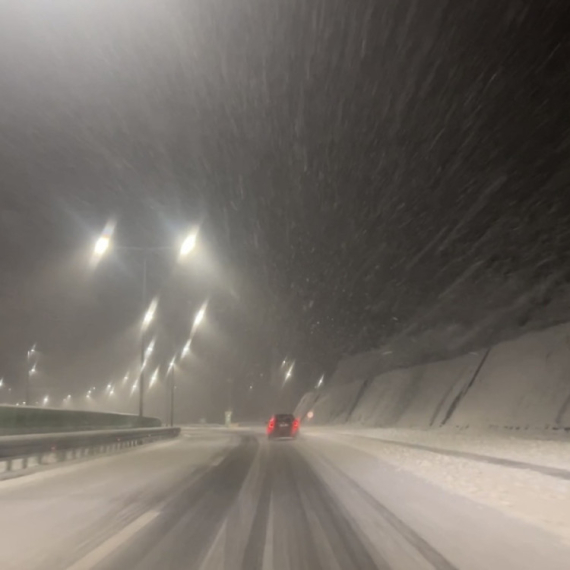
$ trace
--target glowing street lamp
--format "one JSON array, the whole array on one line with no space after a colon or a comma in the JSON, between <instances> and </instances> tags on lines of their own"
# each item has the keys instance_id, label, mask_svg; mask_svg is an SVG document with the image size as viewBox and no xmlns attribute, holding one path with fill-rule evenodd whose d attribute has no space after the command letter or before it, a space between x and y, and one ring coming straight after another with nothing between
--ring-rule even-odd
<instances>
[{"instance_id":1,"label":"glowing street lamp","mask_svg":"<svg viewBox=\"0 0 570 570\"><path fill-rule=\"evenodd\" d=\"M151 377L149 388L152 388L157 381L158 379L159 368L156 368Z\"/></svg>"},{"instance_id":2,"label":"glowing street lamp","mask_svg":"<svg viewBox=\"0 0 570 570\"><path fill-rule=\"evenodd\" d=\"M182 350L181 357L184 358L189 354L191 345L191 339L189 339L184 346Z\"/></svg>"},{"instance_id":3,"label":"glowing street lamp","mask_svg":"<svg viewBox=\"0 0 570 570\"><path fill-rule=\"evenodd\" d=\"M146 349L145 354L146 357L150 356L153 352L155 347L155 339L152 339Z\"/></svg>"},{"instance_id":4,"label":"glowing street lamp","mask_svg":"<svg viewBox=\"0 0 570 570\"><path fill-rule=\"evenodd\" d=\"M43 399L43 404L44 406L48 404L49 402L49 396L46 395Z\"/></svg>"},{"instance_id":5,"label":"glowing street lamp","mask_svg":"<svg viewBox=\"0 0 570 570\"><path fill-rule=\"evenodd\" d=\"M175 366L176 362L176 356L175 354L168 366L167 377L168 379L168 374L170 374L170 425L174 427L174 403L175 381L175 374L176 370Z\"/></svg>"},{"instance_id":6,"label":"glowing street lamp","mask_svg":"<svg viewBox=\"0 0 570 570\"><path fill-rule=\"evenodd\" d=\"M95 259L100 259L107 253L110 248L112 244L112 237L114 230L115 225L113 221L109 221L106 225L102 233L95 242L93 250L93 255Z\"/></svg>"},{"instance_id":7,"label":"glowing street lamp","mask_svg":"<svg viewBox=\"0 0 570 570\"><path fill-rule=\"evenodd\" d=\"M95 241L94 252L95 256L100 258L107 252L109 248L111 243L110 236L106 235L102 235L102 236L98 238L96 242Z\"/></svg>"},{"instance_id":8,"label":"glowing street lamp","mask_svg":"<svg viewBox=\"0 0 570 570\"><path fill-rule=\"evenodd\" d=\"M156 298L151 304L144 314L141 331L140 348L140 366L138 379L139 395L139 416L144 416L144 393L145 385L144 376L145 360L148 355L145 349L145 331L154 319L157 303ZM142 303L144 308L147 301L147 267L149 256L166 251L176 251L177 246L171 245L164 247L124 247L122 246L115 248L126 251L131 251L142 257L142 276L141 280L142 288ZM94 258L97 260L103 257L113 245L113 235L115 227L114 222L110 221L107 225L104 231L94 244ZM179 254L180 259L187 257L196 247L199 230L195 229L184 238L180 245ZM200 319L200 321L203 317L203 312Z\"/></svg>"},{"instance_id":9,"label":"glowing street lamp","mask_svg":"<svg viewBox=\"0 0 570 570\"><path fill-rule=\"evenodd\" d=\"M27 352L26 360L27 366L27 371L25 389L25 398L24 405L29 405L31 400L30 391L30 380L32 375L36 373L36 367L37 357L36 344L34 343L31 348Z\"/></svg>"},{"instance_id":10,"label":"glowing street lamp","mask_svg":"<svg viewBox=\"0 0 570 570\"><path fill-rule=\"evenodd\" d=\"M316 386L317 389L321 388L324 383L324 374L319 380Z\"/></svg>"},{"instance_id":11,"label":"glowing street lamp","mask_svg":"<svg viewBox=\"0 0 570 570\"><path fill-rule=\"evenodd\" d=\"M191 252L195 249L196 244L197 240L197 233L198 232L194 231L187 236L182 243L180 250L180 257L185 257Z\"/></svg>"},{"instance_id":12,"label":"glowing street lamp","mask_svg":"<svg viewBox=\"0 0 570 570\"><path fill-rule=\"evenodd\" d=\"M143 328L145 328L151 323L154 318L156 310L157 304L157 302L155 298L151 303L147 311L144 316L143 323Z\"/></svg>"},{"instance_id":13,"label":"glowing street lamp","mask_svg":"<svg viewBox=\"0 0 570 570\"><path fill-rule=\"evenodd\" d=\"M205 315L206 306L204 304L197 313L194 319L194 322L193 326L194 328L200 325L204 319Z\"/></svg>"},{"instance_id":14,"label":"glowing street lamp","mask_svg":"<svg viewBox=\"0 0 570 570\"><path fill-rule=\"evenodd\" d=\"M284 376L284 378L282 384L282 388L287 384L292 376L295 363L295 361L293 361L287 370Z\"/></svg>"}]
</instances>

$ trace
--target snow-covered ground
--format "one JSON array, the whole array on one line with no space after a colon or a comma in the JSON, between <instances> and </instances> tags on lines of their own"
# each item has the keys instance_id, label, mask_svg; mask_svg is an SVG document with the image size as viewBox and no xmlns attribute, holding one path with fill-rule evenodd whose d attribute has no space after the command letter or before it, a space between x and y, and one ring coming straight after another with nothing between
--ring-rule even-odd
<instances>
[{"instance_id":1,"label":"snow-covered ground","mask_svg":"<svg viewBox=\"0 0 570 570\"><path fill-rule=\"evenodd\" d=\"M312 428L303 430L309 436L340 442L378 458L424 479L448 491L466 497L547 530L570 544L570 481L524 469L502 466L464 458L450 456L390 443L397 442L495 457L570 470L570 442L495 435L486 433L472 434L447 433L439 431L352 428L340 427Z\"/></svg>"},{"instance_id":2,"label":"snow-covered ground","mask_svg":"<svg viewBox=\"0 0 570 570\"><path fill-rule=\"evenodd\" d=\"M89 461L70 464L0 483L0 569L84 570L88 568L154 570L158 568L209 570L291 569L340 570L352 568L410 570L568 570L570 557L569 480L411 448L343 429L304 429L298 441L268 442L262 430L235 429L231 431L205 428L185 429L179 439ZM409 445L413 434L400 433ZM423 444L428 443L433 434L424 434Z\"/></svg>"},{"instance_id":3,"label":"snow-covered ground","mask_svg":"<svg viewBox=\"0 0 570 570\"><path fill-rule=\"evenodd\" d=\"M512 432L508 434L504 432L483 431L433 430L421 430L386 428L363 428L358 426L344 425L310 429L317 431L352 434L364 437L426 446L430 447L507 459L544 466L570 470L570 435L562 434L558 436L554 435L550 432L535 432L530 434L523 432Z\"/></svg>"},{"instance_id":4,"label":"snow-covered ground","mask_svg":"<svg viewBox=\"0 0 570 570\"><path fill-rule=\"evenodd\" d=\"M22 570L67 568L69 564L98 544L117 534L121 529L162 502L176 486L189 479L196 470L207 464L230 445L230 436L214 434L210 438L194 437L189 429L179 439L147 445L126 452L99 457L88 461L72 462L18 478L0 482L0 567L4 570Z\"/></svg>"},{"instance_id":5,"label":"snow-covered ground","mask_svg":"<svg viewBox=\"0 0 570 570\"><path fill-rule=\"evenodd\" d=\"M565 323L448 360L427 363L408 368L397 368L386 371L382 353L375 351L349 357L341 361L333 377L320 389L304 397L297 407L296 414L305 419L310 412L315 424L326 425L348 422L367 426L392 427L400 429L428 429L442 427L466 430L501 430L507 433L541 431L555 434L570 428L570 386L567 379L570 369L570 323Z\"/></svg>"}]
</instances>

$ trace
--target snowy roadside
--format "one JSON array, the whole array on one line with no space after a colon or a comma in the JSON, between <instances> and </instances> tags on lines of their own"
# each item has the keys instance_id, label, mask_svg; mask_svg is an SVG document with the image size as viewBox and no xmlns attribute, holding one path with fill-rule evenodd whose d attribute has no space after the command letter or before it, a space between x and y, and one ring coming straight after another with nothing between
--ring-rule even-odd
<instances>
[{"instance_id":1,"label":"snowy roadside","mask_svg":"<svg viewBox=\"0 0 570 570\"><path fill-rule=\"evenodd\" d=\"M408 430L376 430L361 429L351 430L345 428L305 429L305 435L310 438L323 438L350 446L422 478L450 492L458 494L544 529L570 543L570 481L557 478L527 470L496 465L468 459L449 456L383 442L380 438L435 447L489 455L562 468L570 467L570 445L559 442L532 441L527 450L520 439L491 438L486 442L482 434L476 437L451 434L440 439L438 434ZM372 432L379 434L374 439Z\"/></svg>"},{"instance_id":2,"label":"snowy roadside","mask_svg":"<svg viewBox=\"0 0 570 570\"><path fill-rule=\"evenodd\" d=\"M568 470L570 471L570 437L561 435L555 436L550 432L544 435L540 433L514 432L510 434L491 432L464 431L460 432L442 429L438 430L423 430L388 428L366 428L348 424L343 426L311 427L309 431L317 433L322 430L328 433L345 434L415 445L420 445L438 449L470 453Z\"/></svg>"}]
</instances>

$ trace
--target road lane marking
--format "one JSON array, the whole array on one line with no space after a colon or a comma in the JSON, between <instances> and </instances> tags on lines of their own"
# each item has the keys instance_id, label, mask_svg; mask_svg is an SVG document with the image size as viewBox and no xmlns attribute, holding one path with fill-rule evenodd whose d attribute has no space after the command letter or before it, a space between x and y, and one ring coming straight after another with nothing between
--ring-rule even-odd
<instances>
[{"instance_id":1,"label":"road lane marking","mask_svg":"<svg viewBox=\"0 0 570 570\"><path fill-rule=\"evenodd\" d=\"M262 566L262 570L273 570L274 565L273 544L273 498L271 495L269 504L268 515L268 520L266 534L266 541L264 550L263 555Z\"/></svg>"},{"instance_id":2,"label":"road lane marking","mask_svg":"<svg viewBox=\"0 0 570 570\"><path fill-rule=\"evenodd\" d=\"M141 516L125 527L118 533L100 545L74 564L69 566L67 570L91 570L105 558L126 542L144 527L154 520L160 513L156 511L149 511Z\"/></svg>"},{"instance_id":3,"label":"road lane marking","mask_svg":"<svg viewBox=\"0 0 570 570\"><path fill-rule=\"evenodd\" d=\"M218 570L226 567L226 552L225 552L227 532L227 520L223 522L223 523L219 531L213 541L200 566L200 570Z\"/></svg>"}]
</instances>

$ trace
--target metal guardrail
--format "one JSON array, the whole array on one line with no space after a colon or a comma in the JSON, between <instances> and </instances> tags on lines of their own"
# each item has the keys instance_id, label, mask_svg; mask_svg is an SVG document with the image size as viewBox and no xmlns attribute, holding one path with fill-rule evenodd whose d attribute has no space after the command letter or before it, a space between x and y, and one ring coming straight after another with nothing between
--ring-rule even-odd
<instances>
[{"instance_id":1,"label":"metal guardrail","mask_svg":"<svg viewBox=\"0 0 570 570\"><path fill-rule=\"evenodd\" d=\"M4 436L0 437L0 472L24 469L29 467L95 455L159 440L178 437L180 433L180 428L167 427L169 428L142 428L115 430L88 431L68 433L34 434Z\"/></svg>"}]
</instances>

